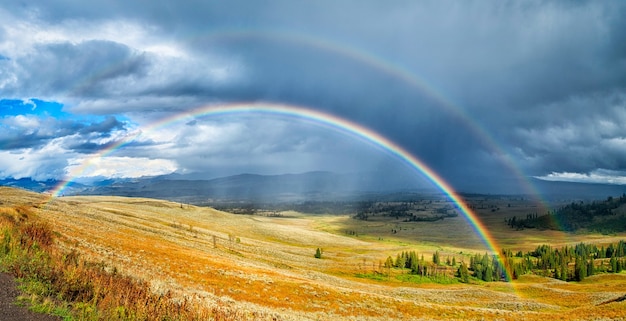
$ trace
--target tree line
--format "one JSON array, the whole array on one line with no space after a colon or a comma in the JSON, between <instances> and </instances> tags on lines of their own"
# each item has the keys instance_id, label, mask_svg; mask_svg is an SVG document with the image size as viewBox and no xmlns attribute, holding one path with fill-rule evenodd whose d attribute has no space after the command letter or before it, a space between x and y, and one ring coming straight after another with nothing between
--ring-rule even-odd
<instances>
[{"instance_id":1,"label":"tree line","mask_svg":"<svg viewBox=\"0 0 626 321\"><path fill-rule=\"evenodd\" d=\"M432 259L427 260L421 255L414 251L403 251L394 257L390 256L380 266L386 268L390 276L392 268L435 280L454 278L461 282L482 281L486 282L507 281L511 278L516 279L525 274L532 274L550 277L565 281L581 281L590 276L602 273L619 273L626 269L626 242L622 240L617 243L600 246L582 243L556 248L546 245L540 245L535 250L524 253L522 251L514 252L506 249L502 251L501 255L477 254L469 256L469 262L458 260L456 256L448 256L444 261L438 251L432 254Z\"/></svg>"},{"instance_id":2,"label":"tree line","mask_svg":"<svg viewBox=\"0 0 626 321\"><path fill-rule=\"evenodd\" d=\"M617 209L626 203L626 193L619 197L609 196L605 201L594 201L590 203L578 202L573 202L557 209L541 215L537 213L530 213L523 217L519 217L515 216L505 219L505 223L511 227L518 230L526 228L536 228L569 231L575 231L582 228L604 233L608 233L626 231L626 216Z\"/></svg>"},{"instance_id":3,"label":"tree line","mask_svg":"<svg viewBox=\"0 0 626 321\"><path fill-rule=\"evenodd\" d=\"M402 218L404 222L430 222L458 216L457 209L455 206L449 204L437 207L432 207L432 201L422 202L373 202L370 206L359 209L353 217L355 219L363 220L367 221L371 218L378 217L390 217L398 220Z\"/></svg>"},{"instance_id":4,"label":"tree line","mask_svg":"<svg viewBox=\"0 0 626 321\"><path fill-rule=\"evenodd\" d=\"M447 258L445 263L442 261L440 253L437 251L432 254L432 258L428 258L431 260L426 260L423 254L418 256L417 251L404 251L397 254L394 260L393 256L388 256L383 265L389 272L392 268L406 270L411 274L429 278L446 278L452 274L448 272L454 271L448 267L456 266L456 258Z\"/></svg>"},{"instance_id":5,"label":"tree line","mask_svg":"<svg viewBox=\"0 0 626 321\"><path fill-rule=\"evenodd\" d=\"M619 273L626 268L626 243L622 240L617 243L599 247L594 244L590 244L580 243L573 246L566 246L559 248L554 248L548 245L544 245L538 246L535 250L526 253L518 252L514 255L512 251L505 250L503 253L506 265L510 268L512 277L515 278L527 273L531 273L554 278L566 281L580 281L589 276L600 273Z\"/></svg>"}]
</instances>

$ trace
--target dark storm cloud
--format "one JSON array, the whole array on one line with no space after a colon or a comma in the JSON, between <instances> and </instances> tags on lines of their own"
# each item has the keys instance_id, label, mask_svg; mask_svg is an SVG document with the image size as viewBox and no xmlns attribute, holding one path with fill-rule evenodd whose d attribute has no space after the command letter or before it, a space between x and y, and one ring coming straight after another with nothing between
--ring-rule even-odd
<instances>
[{"instance_id":1,"label":"dark storm cloud","mask_svg":"<svg viewBox=\"0 0 626 321\"><path fill-rule=\"evenodd\" d=\"M0 150L17 150L27 148L32 148L37 149L41 148L55 139L66 139L65 145L71 145L70 150L74 150L74 147L79 148L75 151L82 153L88 150L94 151L107 145L105 144L98 144L91 142L110 137L113 131L125 131L125 124L119 121L115 117L110 116L100 122L95 122L88 124L73 120L59 120L49 117L32 116L10 116L0 119L0 128L2 131L0 134Z\"/></svg>"},{"instance_id":2,"label":"dark storm cloud","mask_svg":"<svg viewBox=\"0 0 626 321\"><path fill-rule=\"evenodd\" d=\"M366 6L362 10L322 12L313 8L306 17L298 16L301 11L293 7L283 10L275 28L292 27L305 35L313 33L322 37L334 33L331 39L347 39L345 46L358 46L379 56L389 55L392 63L402 63L408 70L433 83L442 94L449 97L503 146L503 151L513 154L519 150L541 163L518 161L522 169L537 174L570 162L579 170L590 170L598 166L618 166L616 161L599 161L608 156L620 156L605 150L588 148L602 139L594 133L585 133L585 128L601 120L613 106L597 100L593 107L570 104L572 97L586 98L624 90L626 73L620 38L624 31L624 5L616 2L605 3L583 2L576 4L557 2L502 3L497 5L481 2L430 4L406 4L381 8ZM249 79L234 96L300 103L326 109L348 118L357 120L400 142L439 171L460 174L464 171L492 171L476 163L492 146L480 144L470 128L448 113L429 97L379 70L342 56L303 44L273 39L250 37L192 44L199 49L212 47L236 54L249 65ZM546 146L560 122L571 124L571 130L579 140L561 141L562 148L548 148L537 158L537 146ZM525 130L544 133L538 137L518 135ZM265 25L261 18L265 12L261 11L253 23L260 27ZM584 157L572 157L583 151Z\"/></svg>"},{"instance_id":3,"label":"dark storm cloud","mask_svg":"<svg viewBox=\"0 0 626 321\"><path fill-rule=\"evenodd\" d=\"M206 104L247 101L265 101L306 106L329 112L376 130L406 148L454 184L514 175L515 170L498 160L501 152L511 157L517 169L533 177L564 172L589 173L599 169L614 173L626 172L625 120L626 68L626 3L619 1L498 1L398 1L394 2L362 1L302 2L287 1L245 2L241 1L166 3L48 1L4 4L5 15L28 18L33 25L53 28L70 39L35 42L26 55L11 51L12 46L0 47L0 76L0 89L8 98L51 97L66 100L68 111L85 114L143 113L143 117L155 119ZM248 151L259 145L259 154L271 155L290 150L299 143L267 134L252 136L238 146ZM77 129L80 133L104 137L108 131L125 129L118 120L110 118L101 123ZM119 34L111 40L111 29L101 34L92 31L110 25L136 28L138 36ZM87 139L70 145L82 152L100 148L102 143ZM1 41L13 40L8 24L0 34ZM189 150L184 161L203 158ZM77 26L85 26L91 33L85 36ZM235 158L240 149L228 154ZM241 131L232 137L245 137Z\"/></svg>"},{"instance_id":4,"label":"dark storm cloud","mask_svg":"<svg viewBox=\"0 0 626 321\"><path fill-rule=\"evenodd\" d=\"M16 59L19 68L16 72L20 80L15 88L6 88L6 92L32 92L42 96L62 95L85 97L96 97L113 95L120 90L118 81L122 79L128 81L135 77L141 76L148 63L144 56L133 51L124 45L108 41L93 40L81 42L77 44L67 42L36 45L32 54Z\"/></svg>"},{"instance_id":5,"label":"dark storm cloud","mask_svg":"<svg viewBox=\"0 0 626 321\"><path fill-rule=\"evenodd\" d=\"M9 150L38 147L42 145L50 139L50 137L44 137L40 136L35 133L29 133L31 134L13 135L3 135L4 137L0 138L0 150Z\"/></svg>"},{"instance_id":6,"label":"dark storm cloud","mask_svg":"<svg viewBox=\"0 0 626 321\"><path fill-rule=\"evenodd\" d=\"M626 130L623 125L626 120L626 94L608 93L604 95L596 95L588 97L578 97L545 106L543 110L537 112L533 118L527 120L520 114L519 124L532 121L536 124L526 126L518 125L516 129L510 133L512 140L517 141L516 145L523 146L519 150L521 157L528 157L537 160L535 171L539 173L543 173L556 171L581 172L585 173L597 168L613 170L620 170L626 167Z\"/></svg>"},{"instance_id":7,"label":"dark storm cloud","mask_svg":"<svg viewBox=\"0 0 626 321\"><path fill-rule=\"evenodd\" d=\"M89 125L83 128L78 132L81 134L87 134L96 133L105 135L109 135L112 130L117 130L117 129L121 130L125 129L125 124L117 120L117 118L113 116L107 116L103 121L99 122L92 123Z\"/></svg>"},{"instance_id":8,"label":"dark storm cloud","mask_svg":"<svg viewBox=\"0 0 626 321\"><path fill-rule=\"evenodd\" d=\"M2 131L0 134L0 150L10 150L26 148L37 148L42 146L54 138L71 135L80 128L80 125L69 121L60 121L50 118L40 118L36 116L18 116L14 117L5 117L0 120L0 128Z\"/></svg>"}]
</instances>

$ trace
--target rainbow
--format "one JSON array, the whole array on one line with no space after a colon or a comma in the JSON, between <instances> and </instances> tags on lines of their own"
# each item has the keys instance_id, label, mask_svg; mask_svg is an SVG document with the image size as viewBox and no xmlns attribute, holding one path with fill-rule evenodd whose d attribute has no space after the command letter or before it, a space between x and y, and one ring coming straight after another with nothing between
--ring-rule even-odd
<instances>
[{"instance_id":1,"label":"rainbow","mask_svg":"<svg viewBox=\"0 0 626 321\"><path fill-rule=\"evenodd\" d=\"M275 41L308 47L345 57L401 81L423 95L455 117L483 144L493 157L499 160L517 179L526 194L539 200L542 206L540 212L547 212L549 207L539 196L540 194L512 158L486 130L484 126L474 119L458 104L435 88L432 84L411 71L411 67L403 65L399 61L388 59L382 56L344 41L289 30L267 29L241 29L219 29L203 34L190 36L182 40L183 44L192 45L197 42L207 41L211 42L232 41L256 39ZM105 66L90 77L77 82L71 92L77 92L83 90L99 78L114 70L123 64L128 63L129 58Z\"/></svg>"},{"instance_id":2,"label":"rainbow","mask_svg":"<svg viewBox=\"0 0 626 321\"><path fill-rule=\"evenodd\" d=\"M282 116L305 121L347 134L378 147L394 156L405 164L421 173L448 197L457 207L483 241L487 248L494 254L499 254L500 248L496 241L485 226L476 215L446 181L419 159L397 144L376 132L358 124L331 114L298 106L269 103L256 103L238 103L218 105L210 105L160 120L125 138L107 147L82 164L80 168L70 175L60 184L51 191L52 197L57 197L77 177L81 176L94 159L104 157L140 138L144 133L154 131L167 126L195 118L206 117L217 117L232 114L254 114Z\"/></svg>"},{"instance_id":3,"label":"rainbow","mask_svg":"<svg viewBox=\"0 0 626 321\"><path fill-rule=\"evenodd\" d=\"M333 40L308 34L282 30L270 29L222 29L189 38L183 42L191 44L195 42L210 41L224 41L257 39L283 42L308 47L338 55L352 60L403 82L408 86L432 100L436 104L461 121L466 127L496 159L500 161L517 179L517 181L527 195L536 199L540 202L541 212L547 212L550 208L545 200L540 198L540 194L530 181L528 176L523 173L513 159L489 133L482 124L468 115L468 113L449 97L443 94L427 81L413 72L411 72L411 68L394 61L375 54L365 49L350 45L343 41Z\"/></svg>"}]
</instances>

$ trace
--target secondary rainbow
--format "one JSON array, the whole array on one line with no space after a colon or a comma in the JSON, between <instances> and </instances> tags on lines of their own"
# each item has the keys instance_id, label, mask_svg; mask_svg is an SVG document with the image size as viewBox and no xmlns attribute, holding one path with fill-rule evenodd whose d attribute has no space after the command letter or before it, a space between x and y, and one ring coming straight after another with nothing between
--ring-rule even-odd
<instances>
[{"instance_id":1,"label":"secondary rainbow","mask_svg":"<svg viewBox=\"0 0 626 321\"><path fill-rule=\"evenodd\" d=\"M411 68L400 63L396 60L386 58L380 55L341 40L335 40L317 35L290 30L272 29L258 29L232 28L230 29L220 29L190 37L182 42L190 44L205 41L246 41L253 39L276 41L309 47L315 49L321 50L347 58L402 81L407 85L428 97L435 103L460 120L485 147L495 157L514 175L525 193L539 201L541 207L539 211L544 214L550 208L530 180L528 176L524 174L513 159L479 121L473 118L457 103L447 95L445 95L431 83L411 70Z\"/></svg>"},{"instance_id":2,"label":"secondary rainbow","mask_svg":"<svg viewBox=\"0 0 626 321\"><path fill-rule=\"evenodd\" d=\"M294 118L338 131L352 136L377 147L389 153L423 175L445 194L457 207L486 245L489 251L498 254L500 249L497 243L488 230L476 215L446 181L419 159L397 144L376 132L361 125L328 113L298 106L269 103L239 103L207 106L166 118L143 128L136 133L107 147L87 160L52 191L52 197L57 197L76 177L80 177L95 159L105 157L136 140L146 133L187 120L203 117L216 117L234 114L264 114Z\"/></svg>"},{"instance_id":3,"label":"secondary rainbow","mask_svg":"<svg viewBox=\"0 0 626 321\"><path fill-rule=\"evenodd\" d=\"M549 207L545 201L540 198L540 194L512 158L500 145L493 136L486 131L485 127L472 117L447 95L445 95L432 84L412 71L410 67L404 65L395 60L389 59L353 44L320 36L288 30L262 29L244 29L219 29L206 33L189 37L181 42L191 45L196 42L209 41L221 41L258 39L276 41L305 46L335 54L355 61L402 81L407 85L415 89L431 99L440 107L456 117L478 138L491 154L497 158L515 176L526 193L540 201L542 207L539 211L543 213L548 211ZM123 60L106 66L90 77L79 82L74 86L72 91L79 91L91 85L96 79L127 62Z\"/></svg>"}]
</instances>

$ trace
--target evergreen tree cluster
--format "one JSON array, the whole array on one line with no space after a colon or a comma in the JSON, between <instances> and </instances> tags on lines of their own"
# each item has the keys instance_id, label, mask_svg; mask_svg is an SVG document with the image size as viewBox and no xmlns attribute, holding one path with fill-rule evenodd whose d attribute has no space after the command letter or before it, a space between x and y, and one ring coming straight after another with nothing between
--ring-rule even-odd
<instances>
[{"instance_id":1,"label":"evergreen tree cluster","mask_svg":"<svg viewBox=\"0 0 626 321\"><path fill-rule=\"evenodd\" d=\"M528 213L525 218L521 217L514 216L511 218L505 219L506 224L512 228L517 230L521 230L525 228L535 228L554 229L558 229L558 226L555 225L553 220L549 214L544 215L540 216L536 213Z\"/></svg>"},{"instance_id":2,"label":"evergreen tree cluster","mask_svg":"<svg viewBox=\"0 0 626 321\"><path fill-rule=\"evenodd\" d=\"M505 223L511 227L518 230L526 228L537 228L570 231L575 231L582 228L605 233L626 231L626 217L623 213L617 210L620 206L626 204L626 193L619 197L609 197L603 201L595 201L590 203L578 202L573 202L560 208L540 216L536 213L527 214L525 218L515 216L505 219Z\"/></svg>"},{"instance_id":3,"label":"evergreen tree cluster","mask_svg":"<svg viewBox=\"0 0 626 321\"><path fill-rule=\"evenodd\" d=\"M558 248L554 248L548 245L540 245L535 250L524 253L522 251L514 252L506 249L502 251L502 256L485 254L477 254L470 256L469 265L462 261L458 264L455 257L447 257L443 263L439 252L433 253L433 262L426 262L423 255L419 256L416 251L404 251L396 255L395 259L390 256L384 261L384 267L389 269L394 268L409 269L410 273L427 277L435 277L452 275L452 268L456 268L456 277L462 282L467 283L472 279L482 280L486 282L499 281L508 281L509 276L515 279L524 274L534 274L559 279L565 281L581 281L589 276L600 273L619 273L626 269L626 242L623 240L616 243L598 247L597 245L581 243L575 245Z\"/></svg>"},{"instance_id":4,"label":"evergreen tree cluster","mask_svg":"<svg viewBox=\"0 0 626 321\"><path fill-rule=\"evenodd\" d=\"M470 260L469 270L473 271L473 276L478 279L488 282L493 281L498 281L504 279L506 279L506 275L504 267L500 262L497 255L489 255L485 253L484 255L477 254L471 257Z\"/></svg>"},{"instance_id":5,"label":"evergreen tree cluster","mask_svg":"<svg viewBox=\"0 0 626 321\"><path fill-rule=\"evenodd\" d=\"M533 251L523 254L519 251L514 257L512 252L507 250L503 251L507 268L511 270L513 278L517 278L521 275L528 273L533 273L566 281L580 281L589 276L599 273L619 273L626 268L626 244L623 240L615 244L611 244L606 248L603 246L599 248L593 244L580 243L573 246L567 246L557 249L544 245L539 246Z\"/></svg>"},{"instance_id":6,"label":"evergreen tree cluster","mask_svg":"<svg viewBox=\"0 0 626 321\"><path fill-rule=\"evenodd\" d=\"M419 258L417 252L413 251L404 251L397 254L395 260L390 256L385 260L384 265L385 268L394 268L409 269L411 274L422 275L420 276L431 277L438 276L438 271L437 266L441 265L440 253L437 250L433 255L433 262L427 262L422 254ZM456 264L456 258L447 258L447 264L449 265ZM441 270L445 270L445 268L440 268Z\"/></svg>"},{"instance_id":7,"label":"evergreen tree cluster","mask_svg":"<svg viewBox=\"0 0 626 321\"><path fill-rule=\"evenodd\" d=\"M373 202L361 207L352 218L366 221L378 217L392 217L396 219L404 218L403 222L430 222L444 219L445 218L459 216L455 206L447 205L434 209L434 213L430 210L432 201L419 201L405 202Z\"/></svg>"},{"instance_id":8,"label":"evergreen tree cluster","mask_svg":"<svg viewBox=\"0 0 626 321\"><path fill-rule=\"evenodd\" d=\"M394 267L399 268L403 268L410 269L412 274L416 274L424 276L428 275L429 270L429 266L425 261L422 254L421 259L418 259L418 254L414 251L403 251L402 253L398 254L394 263Z\"/></svg>"}]
</instances>

